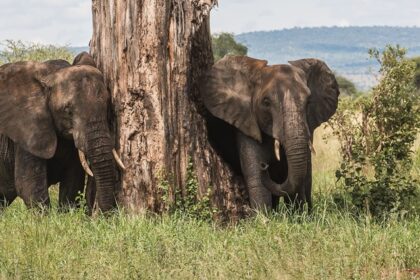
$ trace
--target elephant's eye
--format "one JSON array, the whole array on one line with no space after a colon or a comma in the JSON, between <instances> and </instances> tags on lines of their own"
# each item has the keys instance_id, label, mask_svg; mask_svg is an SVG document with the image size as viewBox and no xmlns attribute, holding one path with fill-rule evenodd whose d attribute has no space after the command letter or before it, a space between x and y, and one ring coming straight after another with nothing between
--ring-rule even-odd
<instances>
[{"instance_id":1,"label":"elephant's eye","mask_svg":"<svg viewBox=\"0 0 420 280\"><path fill-rule=\"evenodd\" d=\"M266 97L263 99L263 105L267 107L269 107L271 104L270 100Z\"/></svg>"}]
</instances>

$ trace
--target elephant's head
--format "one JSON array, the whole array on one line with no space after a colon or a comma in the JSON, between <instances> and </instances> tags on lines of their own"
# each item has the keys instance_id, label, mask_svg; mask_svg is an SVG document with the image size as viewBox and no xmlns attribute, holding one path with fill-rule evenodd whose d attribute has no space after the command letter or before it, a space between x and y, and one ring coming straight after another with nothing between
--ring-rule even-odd
<instances>
[{"instance_id":1,"label":"elephant's head","mask_svg":"<svg viewBox=\"0 0 420 280\"><path fill-rule=\"evenodd\" d=\"M42 63L34 62L25 62L6 65L0 68L0 98L0 133L6 135L26 150L41 158L48 159L54 156L57 145L57 137L61 137L74 140L75 145L78 150L82 165L87 173L94 176L97 184L98 207L105 212L114 206L115 202L114 194L115 180L115 163L121 163L113 147L108 121L108 115L111 98L100 71L88 63L82 63L94 60L85 52L83 58L78 60L72 66L62 62L50 61ZM87 163L85 155L91 164L93 173Z\"/></svg>"},{"instance_id":2,"label":"elephant's head","mask_svg":"<svg viewBox=\"0 0 420 280\"><path fill-rule=\"evenodd\" d=\"M243 56L228 56L215 64L210 71L204 84L203 97L203 102L212 115L223 120L237 128L243 133L259 142L262 142L262 133L271 136L274 140L273 154L280 160L280 147L284 148L286 158L288 166L288 177L283 187L290 194L295 193L302 184L307 172L307 167L311 144L311 135L316 127L330 118L336 110L339 92L337 83L334 75L324 62L316 59L306 59L290 62L290 65L278 65L268 66L267 61L255 59Z\"/></svg>"}]
</instances>

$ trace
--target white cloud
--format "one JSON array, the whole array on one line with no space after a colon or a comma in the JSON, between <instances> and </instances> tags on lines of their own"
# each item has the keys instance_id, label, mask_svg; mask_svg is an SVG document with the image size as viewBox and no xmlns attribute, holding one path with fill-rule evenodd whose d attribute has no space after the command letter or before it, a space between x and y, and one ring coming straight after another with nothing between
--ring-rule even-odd
<instances>
[{"instance_id":1,"label":"white cloud","mask_svg":"<svg viewBox=\"0 0 420 280\"><path fill-rule=\"evenodd\" d=\"M60 44L69 44L77 46L87 46L91 37L92 30L91 13L91 0L67 0L63 1L53 0L0 0L0 41L7 39L20 39L26 41Z\"/></svg>"},{"instance_id":2,"label":"white cloud","mask_svg":"<svg viewBox=\"0 0 420 280\"><path fill-rule=\"evenodd\" d=\"M339 21L338 26L343 27L345 27L350 26L350 22L348 20L344 19L343 19Z\"/></svg>"}]
</instances>

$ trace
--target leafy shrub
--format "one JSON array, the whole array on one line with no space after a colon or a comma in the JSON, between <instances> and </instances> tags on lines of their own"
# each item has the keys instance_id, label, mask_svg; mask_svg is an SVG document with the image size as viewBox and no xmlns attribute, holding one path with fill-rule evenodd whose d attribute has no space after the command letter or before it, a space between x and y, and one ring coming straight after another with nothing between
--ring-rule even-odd
<instances>
[{"instance_id":1,"label":"leafy shrub","mask_svg":"<svg viewBox=\"0 0 420 280\"><path fill-rule=\"evenodd\" d=\"M26 61L30 60L35 61L43 61L53 59L62 59L66 60L70 62L73 60L74 56L67 48L66 46L61 46L47 45L32 43L25 43L19 40L17 41L11 40L7 40L0 45L3 45L3 50L0 51L0 65L6 63L11 63L19 61Z\"/></svg>"},{"instance_id":2,"label":"leafy shrub","mask_svg":"<svg viewBox=\"0 0 420 280\"><path fill-rule=\"evenodd\" d=\"M415 83L417 90L420 90L420 57L415 57L411 59L416 65L415 76Z\"/></svg>"},{"instance_id":3,"label":"leafy shrub","mask_svg":"<svg viewBox=\"0 0 420 280\"><path fill-rule=\"evenodd\" d=\"M371 57L377 59L381 66L380 71L381 78L378 85L374 87L371 94L360 97L353 101L349 99L342 99L336 114L329 123L340 140L342 160L340 168L336 172L337 179L342 180L351 203L359 210L369 213L377 217L384 217L391 213L402 213L412 210L412 202L418 193L419 185L410 173L413 161L411 149L419 129L419 101L416 97L414 83L413 83L415 67L414 63L405 58L406 50L399 47L387 46L381 54L376 48L369 51Z\"/></svg>"},{"instance_id":4,"label":"leafy shrub","mask_svg":"<svg viewBox=\"0 0 420 280\"><path fill-rule=\"evenodd\" d=\"M195 173L191 159L188 164L187 173L187 179L184 187L175 189L171 186L167 177L162 171L158 176L160 189L162 193L161 199L162 199L164 211L172 214L186 216L202 220L211 221L214 215L217 211L211 204L210 198L211 196L211 188L208 188L206 193L202 195L199 194L199 189L198 180Z\"/></svg>"}]
</instances>

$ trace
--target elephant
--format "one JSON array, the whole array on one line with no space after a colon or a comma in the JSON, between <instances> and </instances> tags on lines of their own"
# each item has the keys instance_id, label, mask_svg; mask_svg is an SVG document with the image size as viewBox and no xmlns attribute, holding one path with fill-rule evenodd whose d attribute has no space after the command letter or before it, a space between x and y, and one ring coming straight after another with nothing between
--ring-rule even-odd
<instances>
[{"instance_id":1,"label":"elephant","mask_svg":"<svg viewBox=\"0 0 420 280\"><path fill-rule=\"evenodd\" d=\"M206 115L209 140L215 149L231 166L234 171L243 177L248 192L251 208L256 209L272 209L278 206L279 198L283 197L286 204L301 209L307 202L308 210L312 210L312 169L311 165L313 133L316 127L330 118L336 111L339 93L338 85L334 74L323 61L313 58L291 61L287 64L275 65L268 65L267 61L243 56L226 56L213 65L205 75L200 89L202 102L208 112Z\"/></svg>"},{"instance_id":2,"label":"elephant","mask_svg":"<svg viewBox=\"0 0 420 280\"><path fill-rule=\"evenodd\" d=\"M72 65L63 60L52 60L44 62L34 62L30 61L11 63L0 66L0 204L7 207L18 195L28 207L41 206L50 206L48 187L59 182L59 205L63 208L77 206L77 194L83 191L85 183L85 173L94 178L96 185L96 199L98 208L105 213L116 205L115 194L117 167L125 168L114 147L110 127L110 117L111 98L110 93L104 83L103 75L96 67L93 59L88 53L84 52L76 56Z\"/></svg>"}]
</instances>

